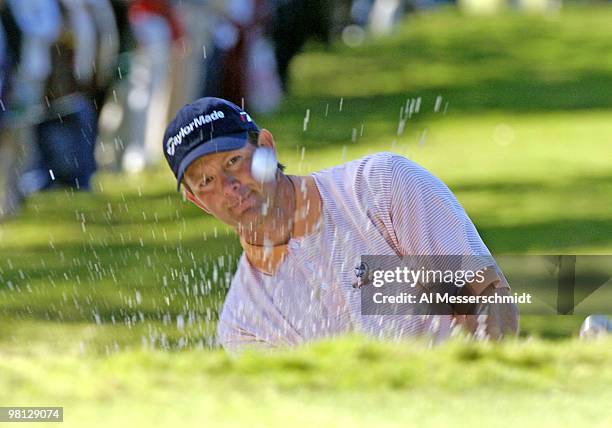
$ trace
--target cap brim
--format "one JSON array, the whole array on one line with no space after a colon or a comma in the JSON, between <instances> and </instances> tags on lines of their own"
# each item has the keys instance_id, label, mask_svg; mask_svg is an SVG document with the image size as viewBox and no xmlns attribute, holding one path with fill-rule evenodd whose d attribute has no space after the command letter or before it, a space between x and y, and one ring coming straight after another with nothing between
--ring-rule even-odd
<instances>
[{"instance_id":1,"label":"cap brim","mask_svg":"<svg viewBox=\"0 0 612 428\"><path fill-rule=\"evenodd\" d=\"M185 172L191 163L202 156L214 153L236 150L242 148L248 140L248 132L246 131L217 138L207 141L197 146L184 157L179 166L177 177L177 191L180 190L180 186Z\"/></svg>"}]
</instances>

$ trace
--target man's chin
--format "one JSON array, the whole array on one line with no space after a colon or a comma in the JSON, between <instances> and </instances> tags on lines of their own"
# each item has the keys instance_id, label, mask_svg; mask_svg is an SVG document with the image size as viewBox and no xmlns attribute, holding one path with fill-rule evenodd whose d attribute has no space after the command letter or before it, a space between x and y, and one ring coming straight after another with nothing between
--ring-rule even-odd
<instances>
[{"instance_id":1,"label":"man's chin","mask_svg":"<svg viewBox=\"0 0 612 428\"><path fill-rule=\"evenodd\" d=\"M247 227L251 224L255 225L263 223L265 217L262 213L261 207L253 206L246 209L238 215L236 219L238 223Z\"/></svg>"}]
</instances>

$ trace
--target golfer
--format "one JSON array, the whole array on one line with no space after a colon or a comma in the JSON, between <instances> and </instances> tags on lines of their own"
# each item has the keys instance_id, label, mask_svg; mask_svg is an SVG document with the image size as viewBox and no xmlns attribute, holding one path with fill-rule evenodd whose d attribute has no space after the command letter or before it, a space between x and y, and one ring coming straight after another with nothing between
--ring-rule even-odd
<instances>
[{"instance_id":1,"label":"golfer","mask_svg":"<svg viewBox=\"0 0 612 428\"><path fill-rule=\"evenodd\" d=\"M443 183L417 164L393 153L379 153L305 176L286 175L279 163L272 179L264 182L252 176L252 159L256 150L276 150L273 135L267 129L259 129L251 117L236 105L218 98L203 98L183 107L166 130L163 143L164 154L177 180L177 190L182 185L187 198L203 210L236 230L243 250L218 322L218 341L228 352L235 353L248 348L291 346L315 339L353 332L359 332L383 338L399 339L421 335L447 337L453 325L462 325L469 333L485 329L487 337L496 338L517 332L518 316L515 305L489 305L484 323L476 324L476 314L460 315L452 309L448 315L362 315L358 268L363 255L490 255L472 223L452 193ZM488 266L485 283L466 285L463 290L474 295L509 294L509 285L496 266Z\"/></svg>"}]
</instances>

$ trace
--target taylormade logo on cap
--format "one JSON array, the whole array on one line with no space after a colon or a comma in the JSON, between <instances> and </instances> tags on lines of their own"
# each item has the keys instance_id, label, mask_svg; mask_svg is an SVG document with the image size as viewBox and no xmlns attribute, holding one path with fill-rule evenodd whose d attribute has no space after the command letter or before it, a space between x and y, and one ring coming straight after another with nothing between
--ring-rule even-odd
<instances>
[{"instance_id":1,"label":"taylormade logo on cap","mask_svg":"<svg viewBox=\"0 0 612 428\"><path fill-rule=\"evenodd\" d=\"M181 144L184 138L203 125L218 120L223 119L225 116L222 111L214 110L211 114L201 115L193 119L190 123L185 126L180 128L179 132L173 136L168 138L166 145L166 151L170 156L174 156L177 146Z\"/></svg>"},{"instance_id":2,"label":"taylormade logo on cap","mask_svg":"<svg viewBox=\"0 0 612 428\"><path fill-rule=\"evenodd\" d=\"M179 189L184 174L189 165L197 159L210 154L241 149L249 142L249 132L258 132L259 128L250 116L240 107L229 101L214 97L205 97L185 105L177 112L175 117L167 127L161 142L164 155L177 180L177 189Z\"/></svg>"}]
</instances>

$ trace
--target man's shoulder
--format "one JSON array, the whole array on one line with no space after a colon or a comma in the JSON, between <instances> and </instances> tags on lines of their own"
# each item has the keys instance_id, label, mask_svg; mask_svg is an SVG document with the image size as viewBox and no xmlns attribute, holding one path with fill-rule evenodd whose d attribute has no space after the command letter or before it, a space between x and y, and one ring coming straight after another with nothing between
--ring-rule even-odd
<instances>
[{"instance_id":1,"label":"man's shoulder","mask_svg":"<svg viewBox=\"0 0 612 428\"><path fill-rule=\"evenodd\" d=\"M313 174L318 175L343 174L350 173L354 173L367 167L371 168L374 167L383 167L390 164L392 158L399 155L389 152L379 152L370 154L357 159L353 160L318 171Z\"/></svg>"},{"instance_id":2,"label":"man's shoulder","mask_svg":"<svg viewBox=\"0 0 612 428\"><path fill-rule=\"evenodd\" d=\"M392 153L386 152L380 152L365 156L361 158L318 171L312 174L318 183L325 185L326 183L338 190L343 189L351 193L355 192L360 193L383 186L390 177L394 157L399 156Z\"/></svg>"},{"instance_id":3,"label":"man's shoulder","mask_svg":"<svg viewBox=\"0 0 612 428\"><path fill-rule=\"evenodd\" d=\"M328 196L343 197L351 195L361 199L365 198L369 201L374 200L384 201L390 197L391 190L391 184L396 183L400 177L402 182L418 180L420 175L427 174L426 170L416 163L398 154L390 152L378 152L358 159L313 173L314 177L319 185L331 189Z\"/></svg>"},{"instance_id":4,"label":"man's shoulder","mask_svg":"<svg viewBox=\"0 0 612 428\"><path fill-rule=\"evenodd\" d=\"M428 172L421 165L399 154L390 152L377 152L348 162L318 171L312 174L317 178L338 177L346 178L353 177L353 183L360 179L364 179L366 183L375 179L389 179L392 174L403 173L419 174Z\"/></svg>"}]
</instances>

